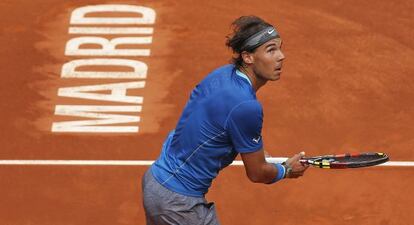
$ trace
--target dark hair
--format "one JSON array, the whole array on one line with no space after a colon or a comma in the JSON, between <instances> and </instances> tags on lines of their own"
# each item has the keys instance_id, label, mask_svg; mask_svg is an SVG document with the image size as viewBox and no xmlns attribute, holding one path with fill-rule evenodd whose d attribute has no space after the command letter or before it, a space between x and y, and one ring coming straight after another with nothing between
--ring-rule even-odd
<instances>
[{"instance_id":1,"label":"dark hair","mask_svg":"<svg viewBox=\"0 0 414 225\"><path fill-rule=\"evenodd\" d=\"M240 68L243 64L243 60L240 54L244 51L251 52L255 52L255 49L250 50L246 50L242 49L244 42L250 37L261 30L272 25L266 22L262 19L256 16L242 16L237 19L231 24L231 28L233 33L227 36L226 45L227 47L231 48L234 54L232 59L232 63L237 67L235 68Z\"/></svg>"}]
</instances>

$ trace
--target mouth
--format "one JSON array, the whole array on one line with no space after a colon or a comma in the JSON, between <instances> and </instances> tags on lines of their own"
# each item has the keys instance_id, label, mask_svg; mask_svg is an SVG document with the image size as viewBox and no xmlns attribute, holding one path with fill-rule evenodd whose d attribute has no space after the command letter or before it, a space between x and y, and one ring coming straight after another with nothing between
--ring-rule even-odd
<instances>
[{"instance_id":1,"label":"mouth","mask_svg":"<svg viewBox=\"0 0 414 225\"><path fill-rule=\"evenodd\" d=\"M282 65L280 65L276 67L275 70L277 71L281 71L282 67Z\"/></svg>"}]
</instances>

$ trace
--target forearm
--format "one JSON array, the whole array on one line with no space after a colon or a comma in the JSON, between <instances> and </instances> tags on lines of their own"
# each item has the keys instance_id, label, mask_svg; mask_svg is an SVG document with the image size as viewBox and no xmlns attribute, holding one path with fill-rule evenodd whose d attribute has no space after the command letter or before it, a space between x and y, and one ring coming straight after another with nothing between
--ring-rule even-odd
<instances>
[{"instance_id":1,"label":"forearm","mask_svg":"<svg viewBox=\"0 0 414 225\"><path fill-rule=\"evenodd\" d=\"M244 164L247 176L252 182L257 183L273 183L283 178L285 170L283 166L279 164L267 163L265 159L265 152L262 148L261 150L255 152L249 153L245 153L241 154Z\"/></svg>"},{"instance_id":2,"label":"forearm","mask_svg":"<svg viewBox=\"0 0 414 225\"><path fill-rule=\"evenodd\" d=\"M254 178L255 179L250 179L253 181L251 182L259 183L263 183L268 184L273 182L276 177L283 175L278 173L280 173L280 172L274 164L265 162L260 168L260 169Z\"/></svg>"}]
</instances>

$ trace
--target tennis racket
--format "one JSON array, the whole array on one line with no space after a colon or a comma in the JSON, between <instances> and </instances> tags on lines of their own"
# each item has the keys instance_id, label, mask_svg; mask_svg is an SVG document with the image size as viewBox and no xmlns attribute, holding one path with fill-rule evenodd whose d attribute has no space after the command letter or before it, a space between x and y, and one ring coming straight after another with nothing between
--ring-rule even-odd
<instances>
[{"instance_id":1,"label":"tennis racket","mask_svg":"<svg viewBox=\"0 0 414 225\"><path fill-rule=\"evenodd\" d=\"M353 168L366 167L378 165L386 162L390 159L385 153L373 152L367 152L365 153L352 153L333 155L327 155L311 157L305 157L299 160L301 163L310 165L318 168L331 169L340 169ZM268 158L267 161L270 162L282 162L287 160L287 158Z\"/></svg>"}]
</instances>

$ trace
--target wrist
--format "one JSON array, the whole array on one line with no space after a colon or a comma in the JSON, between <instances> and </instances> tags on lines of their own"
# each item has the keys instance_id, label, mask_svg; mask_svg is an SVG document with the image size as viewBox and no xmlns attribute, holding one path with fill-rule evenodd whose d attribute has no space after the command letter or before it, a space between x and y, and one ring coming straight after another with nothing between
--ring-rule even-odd
<instances>
[{"instance_id":1,"label":"wrist","mask_svg":"<svg viewBox=\"0 0 414 225\"><path fill-rule=\"evenodd\" d=\"M281 165L285 168L285 173L283 178L288 178L292 171L292 167L285 162L284 161Z\"/></svg>"},{"instance_id":2,"label":"wrist","mask_svg":"<svg viewBox=\"0 0 414 225\"><path fill-rule=\"evenodd\" d=\"M277 173L276 175L269 184L272 184L280 180L285 178L286 169L285 168L282 164L278 163L272 163L275 168L277 169Z\"/></svg>"}]
</instances>

